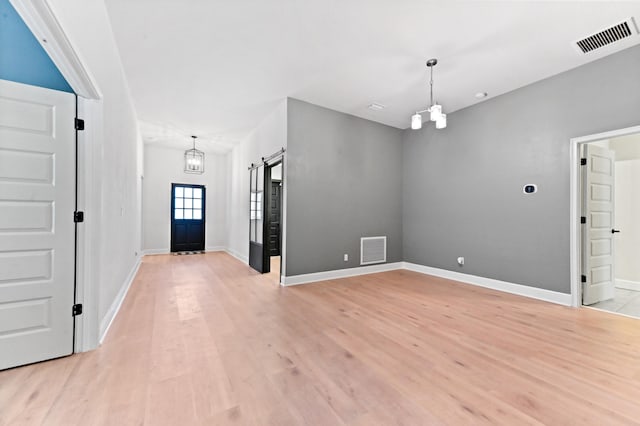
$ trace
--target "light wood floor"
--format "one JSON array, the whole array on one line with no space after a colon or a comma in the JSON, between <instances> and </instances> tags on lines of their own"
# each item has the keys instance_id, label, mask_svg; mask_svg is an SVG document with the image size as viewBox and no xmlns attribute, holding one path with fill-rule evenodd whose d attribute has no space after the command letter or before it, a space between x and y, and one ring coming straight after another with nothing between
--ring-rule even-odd
<instances>
[{"instance_id":1,"label":"light wood floor","mask_svg":"<svg viewBox=\"0 0 640 426\"><path fill-rule=\"evenodd\" d=\"M63 425L189 425L193 424L314 425L460 425L483 424L611 425L640 423L640 321L590 309L572 309L404 271L397 271L280 289L272 278L258 275L224 252L203 255L147 257L104 344L99 350L39 364L0 372L0 425L40 424Z\"/></svg>"}]
</instances>

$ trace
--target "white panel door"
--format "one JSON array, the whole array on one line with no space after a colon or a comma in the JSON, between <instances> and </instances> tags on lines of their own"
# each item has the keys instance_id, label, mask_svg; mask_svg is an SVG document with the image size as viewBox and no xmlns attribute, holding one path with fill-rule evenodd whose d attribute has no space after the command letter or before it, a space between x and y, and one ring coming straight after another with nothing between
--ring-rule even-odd
<instances>
[{"instance_id":1,"label":"white panel door","mask_svg":"<svg viewBox=\"0 0 640 426\"><path fill-rule=\"evenodd\" d=\"M582 225L583 231L583 274L585 278L583 285L583 305L589 305L613 298L615 277L614 262L614 212L615 152L608 149L592 145L585 144L583 158L587 159L587 164L583 166L583 215L586 219L586 223Z\"/></svg>"},{"instance_id":2,"label":"white panel door","mask_svg":"<svg viewBox=\"0 0 640 426\"><path fill-rule=\"evenodd\" d=\"M75 203L75 98L72 94L0 80L0 369L7 368L72 354L74 321L72 314L74 295L74 267L75 237L73 215Z\"/></svg>"}]
</instances>

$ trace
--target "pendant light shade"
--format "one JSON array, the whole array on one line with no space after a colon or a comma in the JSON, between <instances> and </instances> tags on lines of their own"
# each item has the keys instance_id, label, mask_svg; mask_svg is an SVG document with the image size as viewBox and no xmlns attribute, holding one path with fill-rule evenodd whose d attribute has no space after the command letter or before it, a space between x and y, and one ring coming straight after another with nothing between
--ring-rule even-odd
<instances>
[{"instance_id":1,"label":"pendant light shade","mask_svg":"<svg viewBox=\"0 0 640 426\"><path fill-rule=\"evenodd\" d=\"M437 104L433 104L429 109L430 115L430 120L435 122L439 120L443 114L442 113L442 106Z\"/></svg>"},{"instance_id":2,"label":"pendant light shade","mask_svg":"<svg viewBox=\"0 0 640 426\"><path fill-rule=\"evenodd\" d=\"M411 117L411 128L415 130L418 129L420 129L422 126L422 118L421 114L417 113Z\"/></svg>"},{"instance_id":3,"label":"pendant light shade","mask_svg":"<svg viewBox=\"0 0 640 426\"><path fill-rule=\"evenodd\" d=\"M433 97L433 67L438 63L437 59L429 59L426 64L430 71L430 106L422 111L417 111L411 118L411 127L413 130L422 128L422 120L421 113L429 112L429 120L435 122L436 129L445 129L447 124L446 115L442 111L442 106L434 102Z\"/></svg>"},{"instance_id":4,"label":"pendant light shade","mask_svg":"<svg viewBox=\"0 0 640 426\"><path fill-rule=\"evenodd\" d=\"M195 148L195 143L197 136L192 136L193 140L193 148L185 151L184 156L184 172L192 174L200 174L204 173L204 159L205 157L204 152L200 151Z\"/></svg>"}]
</instances>

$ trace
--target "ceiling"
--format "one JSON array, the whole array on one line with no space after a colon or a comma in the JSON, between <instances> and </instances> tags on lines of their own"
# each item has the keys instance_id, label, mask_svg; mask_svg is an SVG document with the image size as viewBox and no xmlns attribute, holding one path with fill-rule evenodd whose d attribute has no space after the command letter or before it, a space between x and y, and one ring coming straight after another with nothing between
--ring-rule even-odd
<instances>
[{"instance_id":1,"label":"ceiling","mask_svg":"<svg viewBox=\"0 0 640 426\"><path fill-rule=\"evenodd\" d=\"M199 135L199 149L226 152L250 133L284 98L291 97L399 128L408 128L410 115L428 105L428 70L424 62L433 56L440 61L434 70L434 94L446 114L482 101L473 97L476 92L488 92L490 98L578 66L640 42L637 32L629 39L584 55L577 50L574 42L633 16L640 23L640 2L543 1L310 0L105 0L145 142L187 148L191 144L189 134ZM372 102L386 106L381 112L367 109ZM448 125L456 126L453 116Z\"/></svg>"}]
</instances>

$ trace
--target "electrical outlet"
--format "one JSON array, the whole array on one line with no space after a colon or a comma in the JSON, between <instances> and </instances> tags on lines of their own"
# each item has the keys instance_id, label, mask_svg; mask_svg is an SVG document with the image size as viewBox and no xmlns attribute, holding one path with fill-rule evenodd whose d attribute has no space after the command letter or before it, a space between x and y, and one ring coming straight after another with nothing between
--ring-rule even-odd
<instances>
[{"instance_id":1,"label":"electrical outlet","mask_svg":"<svg viewBox=\"0 0 640 426\"><path fill-rule=\"evenodd\" d=\"M343 256L345 262L346 262L350 259L349 258L348 254L344 254L344 258Z\"/></svg>"},{"instance_id":2,"label":"electrical outlet","mask_svg":"<svg viewBox=\"0 0 640 426\"><path fill-rule=\"evenodd\" d=\"M464 257L459 257L458 256L457 261L460 266L464 266L465 261Z\"/></svg>"}]
</instances>

